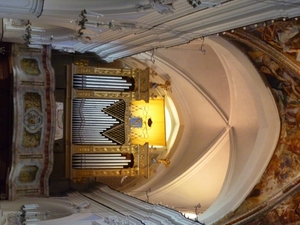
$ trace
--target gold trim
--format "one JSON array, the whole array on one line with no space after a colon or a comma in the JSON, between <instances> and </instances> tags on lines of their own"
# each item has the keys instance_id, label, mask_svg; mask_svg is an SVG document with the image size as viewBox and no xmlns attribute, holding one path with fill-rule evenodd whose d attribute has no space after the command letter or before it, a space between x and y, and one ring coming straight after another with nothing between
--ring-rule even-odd
<instances>
[{"instance_id":1,"label":"gold trim","mask_svg":"<svg viewBox=\"0 0 300 225\"><path fill-rule=\"evenodd\" d=\"M122 153L132 153L133 147L135 146L107 146L89 145L73 145L71 146L72 150L72 154L81 153Z\"/></svg>"},{"instance_id":2,"label":"gold trim","mask_svg":"<svg viewBox=\"0 0 300 225\"><path fill-rule=\"evenodd\" d=\"M115 152L122 153L129 153L133 154L134 158L134 163L133 168L123 169L93 170L89 169L72 169L72 179L86 177L90 177L113 176L133 176L137 177L139 176L143 176L148 179L150 175L150 166L149 147L147 142L145 145L120 146L106 146L84 145L72 145L72 154L81 153L117 153Z\"/></svg>"},{"instance_id":3,"label":"gold trim","mask_svg":"<svg viewBox=\"0 0 300 225\"><path fill-rule=\"evenodd\" d=\"M131 100L132 98L132 93L130 92L108 92L89 90L83 90L73 89L75 99L76 98L103 98L116 99Z\"/></svg>"},{"instance_id":4,"label":"gold trim","mask_svg":"<svg viewBox=\"0 0 300 225\"><path fill-rule=\"evenodd\" d=\"M73 74L82 74L97 75L120 76L124 76L131 77L135 75L139 72L139 69L123 69L105 68L92 67L84 66L77 66L73 64Z\"/></svg>"}]
</instances>

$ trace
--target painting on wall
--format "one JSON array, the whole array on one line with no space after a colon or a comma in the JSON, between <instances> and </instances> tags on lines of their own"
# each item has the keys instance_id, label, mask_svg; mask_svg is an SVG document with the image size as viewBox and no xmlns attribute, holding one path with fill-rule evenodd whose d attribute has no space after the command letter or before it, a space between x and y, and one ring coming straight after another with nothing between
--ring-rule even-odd
<instances>
[{"instance_id":1,"label":"painting on wall","mask_svg":"<svg viewBox=\"0 0 300 225\"><path fill-rule=\"evenodd\" d=\"M271 21L263 26L255 29L253 32L254 35L266 42L271 46L278 50L283 52L286 56L294 59L300 63L300 23L297 18L291 20L285 21L279 20L281 21Z\"/></svg>"},{"instance_id":2,"label":"painting on wall","mask_svg":"<svg viewBox=\"0 0 300 225\"><path fill-rule=\"evenodd\" d=\"M249 225L273 224L284 225L295 225L299 224L300 218L300 193L291 196L285 201L280 204L276 207L264 214L260 217L249 223Z\"/></svg>"},{"instance_id":3,"label":"painting on wall","mask_svg":"<svg viewBox=\"0 0 300 225\"><path fill-rule=\"evenodd\" d=\"M289 190L296 185L300 184L300 179L298 178L300 171L300 76L299 78L300 65L298 53L300 52L300 25L298 20L280 21L272 21L268 24L264 23L244 29L239 29L234 32L227 32L222 36L233 44L248 56L266 84L271 89L278 108L282 126L279 141L269 164L261 179L241 205L235 211L223 218L220 224L232 224L248 217L252 217L252 213L257 213L264 209L266 213L260 215L250 224L286 224L300 220L300 193L291 198L282 190Z\"/></svg>"}]
</instances>

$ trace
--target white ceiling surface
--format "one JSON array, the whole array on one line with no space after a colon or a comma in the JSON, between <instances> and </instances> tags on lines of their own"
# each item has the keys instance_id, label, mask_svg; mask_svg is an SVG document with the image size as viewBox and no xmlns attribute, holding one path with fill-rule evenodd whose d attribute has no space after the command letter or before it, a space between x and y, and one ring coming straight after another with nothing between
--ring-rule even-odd
<instances>
[{"instance_id":1,"label":"white ceiling surface","mask_svg":"<svg viewBox=\"0 0 300 225\"><path fill-rule=\"evenodd\" d=\"M227 30L260 22L282 17L291 17L299 15L299 7L294 7L299 4L299 0L280 1L248 0L236 0L232 1L220 0L212 0L202 1L199 7L194 8L189 4L187 0L178 0L174 2L174 6L173 13L165 14L161 14L152 8L144 10L139 10L139 7L149 5L149 1L145 0L104 0L100 1L92 0L88 1L74 0L52 0L50 1L45 1L42 13L37 19L35 15L29 15L25 18L23 13L21 15L17 9L15 14L13 8L7 8L8 12L4 13L6 8L1 9L0 14L1 17L7 18L30 19L32 25L31 38L30 42L33 44L52 44L54 49L63 50L75 50L82 53L87 51L94 52L100 56L105 60L110 61L153 49L169 47L187 43L192 40ZM89 22L95 21L103 24L96 28L90 28L83 30L84 34L77 38L80 27L78 24L80 12L84 9L103 14L103 17L98 18L88 16ZM18 28L4 25L4 32L3 41L18 40L12 39L18 29L20 30L18 39L20 43L23 41L21 37L24 33L24 28ZM111 21L116 27L110 29L108 25ZM115 29L119 24L121 29ZM27 2L25 0L19 2Z\"/></svg>"},{"instance_id":2,"label":"white ceiling surface","mask_svg":"<svg viewBox=\"0 0 300 225\"><path fill-rule=\"evenodd\" d=\"M278 139L280 124L276 105L269 89L265 86L256 70L247 58L232 45L220 37L213 37L205 40L205 54L199 51L202 41L194 41L189 44L167 49L154 51L154 64L151 60L152 53L142 53L134 57L162 75L167 74L171 79L173 92L169 94L172 98L177 108L181 125L176 146L176 153L171 159L170 168L166 169L162 164L153 179L140 187L132 190L132 194L145 199L145 190L151 189L150 202L160 203L191 211L199 203L203 206L199 211L207 210L198 219L209 224L220 218L230 211L235 209L248 194L259 179L264 171L275 148Z\"/></svg>"}]
</instances>

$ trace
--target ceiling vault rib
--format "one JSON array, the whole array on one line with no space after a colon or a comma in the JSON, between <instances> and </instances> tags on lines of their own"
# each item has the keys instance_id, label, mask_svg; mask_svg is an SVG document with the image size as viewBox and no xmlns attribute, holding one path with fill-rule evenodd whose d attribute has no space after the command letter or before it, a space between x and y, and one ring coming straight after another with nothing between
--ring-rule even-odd
<instances>
[{"instance_id":1,"label":"ceiling vault rib","mask_svg":"<svg viewBox=\"0 0 300 225\"><path fill-rule=\"evenodd\" d=\"M190 177L195 174L200 167L201 167L213 157L227 141L231 131L231 127L227 127L223 129L219 135L215 140L200 157L197 157L196 162L188 169L181 174L176 177L177 178L169 182L165 182L168 183L162 187L151 191L151 196L153 197L157 195L160 196L165 194L172 189L181 184Z\"/></svg>"},{"instance_id":2,"label":"ceiling vault rib","mask_svg":"<svg viewBox=\"0 0 300 225\"><path fill-rule=\"evenodd\" d=\"M209 103L218 113L224 122L228 125L229 125L229 120L227 116L222 108L214 99L205 89L190 78L179 69L172 63L171 62L167 62L167 60L161 58L157 52L156 57L156 62L159 62L164 64L170 68L172 68L177 73L191 84L197 91L203 95L203 96ZM147 52L145 53L144 54L146 59L150 60L151 58L151 54Z\"/></svg>"}]
</instances>

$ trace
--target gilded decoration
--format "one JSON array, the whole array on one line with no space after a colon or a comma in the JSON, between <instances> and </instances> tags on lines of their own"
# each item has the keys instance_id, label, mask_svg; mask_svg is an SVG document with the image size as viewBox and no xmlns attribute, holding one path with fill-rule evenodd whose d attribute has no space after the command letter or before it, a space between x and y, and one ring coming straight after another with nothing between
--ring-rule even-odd
<instances>
[{"instance_id":1,"label":"gilded decoration","mask_svg":"<svg viewBox=\"0 0 300 225\"><path fill-rule=\"evenodd\" d=\"M73 63L77 66L88 66L89 64L89 60L81 59L76 61Z\"/></svg>"},{"instance_id":2,"label":"gilded decoration","mask_svg":"<svg viewBox=\"0 0 300 225\"><path fill-rule=\"evenodd\" d=\"M133 168L113 169L72 169L71 178L77 182L76 178L93 177L117 177L132 176L136 177L141 175L147 177L149 176L149 164L148 145L142 146L130 146L130 138L128 134L130 128L129 124L130 110L128 106L130 105L135 93L131 92L113 92L89 90L78 90L74 88L72 90L72 99L83 98L87 99L91 98L96 99L98 98L103 99L119 99L125 107L121 107L120 112L111 107L103 111L116 118L124 123L124 128L121 129L124 134L125 131L125 137L122 136L122 141L116 140L115 136L120 134L119 130L108 135L108 132L104 133L111 139L116 141L121 145L113 147L90 145L71 145L71 154L82 153L124 153L128 152L134 155ZM73 65L72 70L72 74L80 74L121 76L134 77L136 86L139 82L139 92L136 96L141 99L145 99L149 102L149 70L142 71L138 69L129 70L125 69L113 69L105 68L85 67L75 66Z\"/></svg>"},{"instance_id":3,"label":"gilded decoration","mask_svg":"<svg viewBox=\"0 0 300 225\"><path fill-rule=\"evenodd\" d=\"M137 145L129 146L111 146L107 147L97 146L88 146L72 145L72 154L79 153L93 152L104 153L111 153L118 152L124 153L126 152L134 154L134 163L133 168L113 169L104 170L98 169L73 169L72 175L74 179L88 177L115 177L132 176L136 177L142 175L148 178L149 176L149 161L148 148L148 144L141 146Z\"/></svg>"},{"instance_id":4,"label":"gilded decoration","mask_svg":"<svg viewBox=\"0 0 300 225\"><path fill-rule=\"evenodd\" d=\"M43 118L37 110L33 108L31 108L25 112L24 119L23 123L24 121L25 129L30 133L36 133L41 125L42 125L43 119Z\"/></svg>"},{"instance_id":5,"label":"gilded decoration","mask_svg":"<svg viewBox=\"0 0 300 225\"><path fill-rule=\"evenodd\" d=\"M300 170L300 81L299 73L300 69L300 24L298 20L271 22L268 24L261 24L245 29L239 29L234 32L226 32L222 35L247 55L256 67L265 82L271 89L281 117L281 130L280 139L265 173L249 195L236 211L229 214L216 224L231 224L242 221L245 223L254 225L263 224L274 224L283 225L300 220L300 193L296 194L292 197L286 194L292 189L299 188L300 182L295 183L299 176Z\"/></svg>"},{"instance_id":6,"label":"gilded decoration","mask_svg":"<svg viewBox=\"0 0 300 225\"><path fill-rule=\"evenodd\" d=\"M120 69L102 68L93 67L83 66L73 66L73 73L76 74L88 74L103 75L122 76L128 76L130 77L135 74L138 73L139 70L124 69Z\"/></svg>"},{"instance_id":7,"label":"gilded decoration","mask_svg":"<svg viewBox=\"0 0 300 225\"><path fill-rule=\"evenodd\" d=\"M39 168L35 165L24 165L21 169L19 174L18 177L18 181L21 183L31 183L36 179L36 175L38 171Z\"/></svg>"},{"instance_id":8,"label":"gilded decoration","mask_svg":"<svg viewBox=\"0 0 300 225\"><path fill-rule=\"evenodd\" d=\"M135 83L134 98L137 100L143 100L148 103L149 101L149 92L150 86L149 75L150 71L148 67L147 69L143 71L139 71L139 73L134 76Z\"/></svg>"},{"instance_id":9,"label":"gilded decoration","mask_svg":"<svg viewBox=\"0 0 300 225\"><path fill-rule=\"evenodd\" d=\"M39 110L41 113L42 109L42 103L40 94L36 92L26 92L24 95L24 111L26 111L31 108L35 108Z\"/></svg>"},{"instance_id":10,"label":"gilded decoration","mask_svg":"<svg viewBox=\"0 0 300 225\"><path fill-rule=\"evenodd\" d=\"M72 145L72 153L110 153L122 152L123 153L131 153L131 146L105 146L87 145Z\"/></svg>"},{"instance_id":11,"label":"gilded decoration","mask_svg":"<svg viewBox=\"0 0 300 225\"><path fill-rule=\"evenodd\" d=\"M136 166L135 168L124 169L120 169L102 170L86 170L88 169L80 170L73 170L73 176L74 178L81 177L79 178L87 177L91 177L112 176L138 176L139 172L139 170Z\"/></svg>"},{"instance_id":12,"label":"gilded decoration","mask_svg":"<svg viewBox=\"0 0 300 225\"><path fill-rule=\"evenodd\" d=\"M22 146L26 148L35 148L39 146L41 141L42 128L40 128L37 132L33 133L29 133L24 127L24 130L22 142Z\"/></svg>"},{"instance_id":13,"label":"gilded decoration","mask_svg":"<svg viewBox=\"0 0 300 225\"><path fill-rule=\"evenodd\" d=\"M101 98L118 99L124 99L124 100L128 99L132 99L132 94L129 92L106 92L87 90L78 90L74 89L73 92L74 97L77 98Z\"/></svg>"},{"instance_id":14,"label":"gilded decoration","mask_svg":"<svg viewBox=\"0 0 300 225\"><path fill-rule=\"evenodd\" d=\"M170 164L171 163L169 158L165 158L167 159L159 159L158 158L157 163L161 163L164 164L166 168L168 168Z\"/></svg>"},{"instance_id":15,"label":"gilded decoration","mask_svg":"<svg viewBox=\"0 0 300 225\"><path fill-rule=\"evenodd\" d=\"M28 75L34 75L36 76L41 74L41 72L39 68L38 63L36 59L27 58L23 58L21 61L21 67L24 72Z\"/></svg>"},{"instance_id":16,"label":"gilded decoration","mask_svg":"<svg viewBox=\"0 0 300 225\"><path fill-rule=\"evenodd\" d=\"M34 148L40 145L42 130L41 125L42 127L43 118L41 114L40 113L42 110L42 106L41 97L39 93L33 92L26 92L24 95L24 109L25 113L23 119L24 129L22 141L22 146L26 148Z\"/></svg>"}]
</instances>

